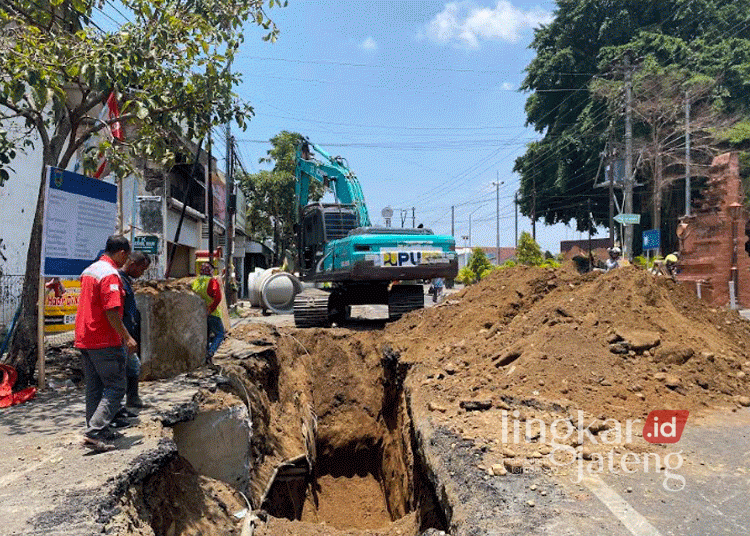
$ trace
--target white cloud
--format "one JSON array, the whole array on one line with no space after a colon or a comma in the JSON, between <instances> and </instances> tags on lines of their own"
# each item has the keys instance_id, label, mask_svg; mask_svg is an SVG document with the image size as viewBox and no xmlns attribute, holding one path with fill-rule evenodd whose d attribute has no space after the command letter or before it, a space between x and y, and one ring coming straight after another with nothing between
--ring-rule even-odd
<instances>
[{"instance_id":1,"label":"white cloud","mask_svg":"<svg viewBox=\"0 0 750 536\"><path fill-rule=\"evenodd\" d=\"M501 89L507 91L512 91L516 89L514 85L513 84L508 82L505 82L501 84Z\"/></svg>"},{"instance_id":2,"label":"white cloud","mask_svg":"<svg viewBox=\"0 0 750 536\"><path fill-rule=\"evenodd\" d=\"M378 43L374 40L372 36L368 36L367 38L362 41L359 45L361 49L369 51L374 51L378 49Z\"/></svg>"},{"instance_id":3,"label":"white cloud","mask_svg":"<svg viewBox=\"0 0 750 536\"><path fill-rule=\"evenodd\" d=\"M525 11L514 6L507 0L498 0L494 8L477 6L473 1L448 2L442 12L438 13L424 28L420 35L438 44L452 43L466 48L479 49L482 41L503 41L513 43L518 41L523 30L548 23L552 20L552 14L539 8L535 8Z\"/></svg>"}]
</instances>

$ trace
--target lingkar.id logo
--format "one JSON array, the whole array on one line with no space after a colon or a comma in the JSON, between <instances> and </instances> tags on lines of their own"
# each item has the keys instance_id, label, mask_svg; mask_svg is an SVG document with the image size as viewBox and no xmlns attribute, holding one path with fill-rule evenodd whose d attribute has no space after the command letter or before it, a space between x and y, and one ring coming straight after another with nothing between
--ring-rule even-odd
<instances>
[{"instance_id":1,"label":"lingkar.id logo","mask_svg":"<svg viewBox=\"0 0 750 536\"><path fill-rule=\"evenodd\" d=\"M646 441L653 444L672 444L677 443L680 439L686 424L689 414L689 410L652 410L649 414L644 425L643 432L643 436Z\"/></svg>"}]
</instances>

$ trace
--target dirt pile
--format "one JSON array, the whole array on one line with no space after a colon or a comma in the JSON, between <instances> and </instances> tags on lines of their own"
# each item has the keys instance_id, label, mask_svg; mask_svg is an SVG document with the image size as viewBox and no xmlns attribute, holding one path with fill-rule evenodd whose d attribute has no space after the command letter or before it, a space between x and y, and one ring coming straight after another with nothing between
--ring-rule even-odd
<instances>
[{"instance_id":1,"label":"dirt pile","mask_svg":"<svg viewBox=\"0 0 750 536\"><path fill-rule=\"evenodd\" d=\"M461 400L486 399L497 402L531 400L620 419L644 417L651 409L666 408L700 410L710 406L731 405L750 390L750 367L746 353L750 337L750 323L732 311L710 308L698 301L690 291L668 279L656 278L632 266L608 273L592 273L580 276L568 271L517 267L496 272L486 280L449 298L443 305L412 314L386 329L386 338L412 362L421 364L422 377L436 404L458 409Z\"/></svg>"}]
</instances>

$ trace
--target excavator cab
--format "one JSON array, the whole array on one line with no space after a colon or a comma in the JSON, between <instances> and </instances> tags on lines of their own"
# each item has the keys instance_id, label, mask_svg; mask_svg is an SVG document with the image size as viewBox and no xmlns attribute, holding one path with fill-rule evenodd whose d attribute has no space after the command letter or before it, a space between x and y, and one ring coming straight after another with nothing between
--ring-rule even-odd
<instances>
[{"instance_id":1,"label":"excavator cab","mask_svg":"<svg viewBox=\"0 0 750 536\"><path fill-rule=\"evenodd\" d=\"M304 278L317 272L318 264L325 254L325 247L328 242L345 237L353 230L359 227L357 214L354 205L328 204L312 204L305 207L302 214L299 237L300 245L301 272Z\"/></svg>"}]
</instances>

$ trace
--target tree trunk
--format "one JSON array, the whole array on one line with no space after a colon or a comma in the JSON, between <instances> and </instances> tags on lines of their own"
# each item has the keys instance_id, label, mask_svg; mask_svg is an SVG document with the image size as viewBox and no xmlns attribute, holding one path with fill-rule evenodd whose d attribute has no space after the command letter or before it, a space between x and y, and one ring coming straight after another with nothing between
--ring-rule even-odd
<instances>
[{"instance_id":1,"label":"tree trunk","mask_svg":"<svg viewBox=\"0 0 750 536\"><path fill-rule=\"evenodd\" d=\"M18 390L29 386L33 381L37 358L37 329L42 230L45 187L46 181L45 173L46 167L43 167L37 203L27 256L26 269L21 300L21 314L12 341L9 352L9 364L15 368L18 373L18 380L14 388Z\"/></svg>"},{"instance_id":2,"label":"tree trunk","mask_svg":"<svg viewBox=\"0 0 750 536\"><path fill-rule=\"evenodd\" d=\"M18 374L18 379L14 389L19 390L32 384L37 361L39 281L41 268L42 230L44 210L46 176L48 167L58 165L64 168L68 163L69 157L65 157L63 161L58 162L70 130L70 118L65 114L58 116L54 135L50 138L42 122L36 125L43 145L43 164L36 208L27 255L26 269L21 300L21 313L11 343L8 355L8 363L15 368Z\"/></svg>"}]
</instances>

